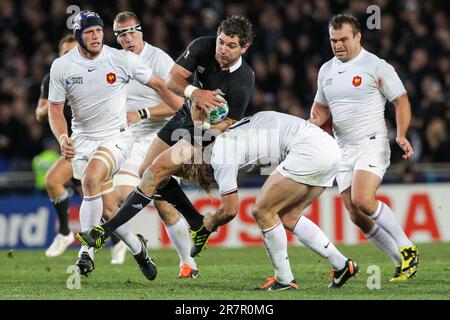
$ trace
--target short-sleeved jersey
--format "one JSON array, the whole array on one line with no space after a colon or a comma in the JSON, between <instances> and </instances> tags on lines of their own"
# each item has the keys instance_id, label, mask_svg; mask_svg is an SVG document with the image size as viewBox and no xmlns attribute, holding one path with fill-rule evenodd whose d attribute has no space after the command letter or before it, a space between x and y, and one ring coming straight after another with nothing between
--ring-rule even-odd
<instances>
[{"instance_id":1,"label":"short-sleeved jersey","mask_svg":"<svg viewBox=\"0 0 450 320\"><path fill-rule=\"evenodd\" d=\"M74 135L89 139L102 139L115 134L121 129L127 126L126 113L126 103L127 85L132 78L143 84L148 83L152 76L152 69L144 64L135 53L118 50L104 45L100 54L95 58L91 60L79 55L78 46L53 62L50 73L49 101L53 103L64 103L66 98L72 109L72 128Z\"/></svg>"},{"instance_id":2,"label":"short-sleeved jersey","mask_svg":"<svg viewBox=\"0 0 450 320\"><path fill-rule=\"evenodd\" d=\"M265 111L246 118L228 128L227 131L217 136L212 151L211 164L214 170L214 177L219 187L219 191L222 196L237 191L237 177L239 171L247 171L259 166L265 166L280 162L285 159L290 146L294 142L297 135L301 133L304 129L312 125L303 119L286 114L270 111Z\"/></svg>"},{"instance_id":3,"label":"short-sleeved jersey","mask_svg":"<svg viewBox=\"0 0 450 320\"><path fill-rule=\"evenodd\" d=\"M144 86L138 81L131 79L128 88L126 101L127 111L136 111L143 108L153 107L163 102L160 96L156 92L155 90L147 86ZM158 77L164 80L167 78L174 64L173 59L166 53L162 50L147 43L144 43L144 47L142 51L139 55L145 65L149 66ZM144 120L132 125L131 127L135 136L147 135L154 132L167 122L170 117L167 118L163 117L154 117L149 120Z\"/></svg>"},{"instance_id":4,"label":"short-sleeved jersey","mask_svg":"<svg viewBox=\"0 0 450 320\"><path fill-rule=\"evenodd\" d=\"M215 58L216 42L216 37L200 37L191 42L185 51L175 62L194 74L193 85L203 89L210 90L220 89L223 93L224 99L227 100L229 107L228 117L235 120L240 120L244 115L252 94L255 78L252 68L241 57L229 70L221 70L219 64Z\"/></svg>"},{"instance_id":5,"label":"short-sleeved jersey","mask_svg":"<svg viewBox=\"0 0 450 320\"><path fill-rule=\"evenodd\" d=\"M40 97L38 98L48 100L49 88L50 77L50 73L47 73L44 77L41 83L40 92ZM68 129L69 137L72 133L71 124L72 118L72 114L70 106L66 103L65 102L64 109L64 116L67 122L68 126Z\"/></svg>"},{"instance_id":6,"label":"short-sleeved jersey","mask_svg":"<svg viewBox=\"0 0 450 320\"><path fill-rule=\"evenodd\" d=\"M320 69L318 77L318 86L315 101L321 105L329 107L333 120L333 131L338 144L356 143L367 137L374 135L387 135L387 130L384 115L386 100L393 101L406 93L405 89L394 68L384 60L363 49L354 59L344 63L340 61L335 57L323 65Z\"/></svg>"}]
</instances>

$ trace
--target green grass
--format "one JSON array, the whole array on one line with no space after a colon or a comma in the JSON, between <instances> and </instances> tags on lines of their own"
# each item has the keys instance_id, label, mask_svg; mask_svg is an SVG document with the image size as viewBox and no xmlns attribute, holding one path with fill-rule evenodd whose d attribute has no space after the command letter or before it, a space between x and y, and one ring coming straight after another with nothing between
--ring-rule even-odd
<instances>
[{"instance_id":1,"label":"green grass","mask_svg":"<svg viewBox=\"0 0 450 320\"><path fill-rule=\"evenodd\" d=\"M147 281L141 274L137 266L128 252L125 265L115 266L109 264L109 250L104 249L97 253L95 263L96 269L88 278L82 277L80 290L68 290L65 283L69 275L65 273L68 266L74 264L77 251L71 250L60 257L52 259L44 257L43 250L17 250L9 254L7 250L0 251L0 299L61 299L65 300L80 299L168 299L172 300L193 299L241 300L290 299L387 299L391 300L418 299L450 299L450 244L426 244L418 246L421 252L419 270L416 278L401 284L394 284L386 282L394 272L394 265L372 245L346 246L339 246L342 252L358 262L361 270L360 276L352 279L341 289L333 290L327 288L330 267L326 261L305 248L293 247L289 249L291 265L299 287L298 291L266 292L255 292L251 289L263 284L266 277L272 276L273 271L262 247L235 249L210 248L197 261L200 268L200 277L196 279L177 279L178 269L178 258L174 250L151 250L158 266L158 275L155 281ZM365 284L369 276L366 272L369 265L378 265L381 269L381 290L369 290Z\"/></svg>"}]
</instances>

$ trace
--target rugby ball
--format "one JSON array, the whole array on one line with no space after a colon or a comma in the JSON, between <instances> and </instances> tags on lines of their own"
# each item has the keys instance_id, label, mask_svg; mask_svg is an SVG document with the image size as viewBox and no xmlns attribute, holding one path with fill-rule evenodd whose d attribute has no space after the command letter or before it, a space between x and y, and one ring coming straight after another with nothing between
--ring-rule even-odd
<instances>
[{"instance_id":1,"label":"rugby ball","mask_svg":"<svg viewBox=\"0 0 450 320\"><path fill-rule=\"evenodd\" d=\"M224 120L227 116L229 111L229 107L227 102L221 95L217 95L217 97L221 97L224 101L221 107L217 109L208 111L206 115L205 121L206 121L212 124L218 123Z\"/></svg>"}]
</instances>

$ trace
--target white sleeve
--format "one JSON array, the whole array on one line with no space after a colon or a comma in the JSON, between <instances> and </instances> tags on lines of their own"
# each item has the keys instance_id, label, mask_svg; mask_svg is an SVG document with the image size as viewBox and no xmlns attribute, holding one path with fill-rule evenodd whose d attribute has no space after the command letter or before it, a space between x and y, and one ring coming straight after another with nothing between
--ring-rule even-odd
<instances>
[{"instance_id":1,"label":"white sleeve","mask_svg":"<svg viewBox=\"0 0 450 320\"><path fill-rule=\"evenodd\" d=\"M323 84L324 86L323 80L324 82L323 75L323 66L322 66L319 71L318 75L317 84L317 91L314 100L315 101L321 105L323 106L327 106L329 105L327 100L323 91Z\"/></svg>"},{"instance_id":2,"label":"white sleeve","mask_svg":"<svg viewBox=\"0 0 450 320\"><path fill-rule=\"evenodd\" d=\"M214 177L217 184L219 188L219 192L221 196L236 192L238 188L237 184L238 166L236 165L224 165L212 162L212 164L214 171Z\"/></svg>"},{"instance_id":3,"label":"white sleeve","mask_svg":"<svg viewBox=\"0 0 450 320\"><path fill-rule=\"evenodd\" d=\"M379 87L379 89L384 96L391 102L398 98L400 96L405 94L406 90L403 84L395 70L392 65L388 64L385 60L381 59L378 65L377 72L377 80Z\"/></svg>"},{"instance_id":4,"label":"white sleeve","mask_svg":"<svg viewBox=\"0 0 450 320\"><path fill-rule=\"evenodd\" d=\"M168 54L161 50L161 51L158 52L158 57L156 65L154 69L153 70L156 75L160 78L164 80L166 80L174 64L173 60Z\"/></svg>"},{"instance_id":5,"label":"white sleeve","mask_svg":"<svg viewBox=\"0 0 450 320\"><path fill-rule=\"evenodd\" d=\"M128 71L131 76L131 78L139 82L145 86L150 80L153 74L153 70L143 62L141 58L137 55L131 52L124 51L127 59Z\"/></svg>"},{"instance_id":6,"label":"white sleeve","mask_svg":"<svg viewBox=\"0 0 450 320\"><path fill-rule=\"evenodd\" d=\"M50 75L49 90L48 100L53 103L59 104L60 103L64 103L66 99L66 93L65 82L63 74L63 68L60 66L62 65L59 61L55 60L52 64L50 71Z\"/></svg>"}]
</instances>

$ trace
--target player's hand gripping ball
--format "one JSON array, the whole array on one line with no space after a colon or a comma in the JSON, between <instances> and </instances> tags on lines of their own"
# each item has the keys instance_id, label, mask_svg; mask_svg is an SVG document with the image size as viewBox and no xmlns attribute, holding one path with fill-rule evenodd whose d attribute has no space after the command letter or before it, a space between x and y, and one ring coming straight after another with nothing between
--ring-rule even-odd
<instances>
[{"instance_id":1,"label":"player's hand gripping ball","mask_svg":"<svg viewBox=\"0 0 450 320\"><path fill-rule=\"evenodd\" d=\"M229 107L227 102L221 95L217 95L217 97L221 97L224 101L221 107L217 109L207 112L205 120L206 121L212 124L214 124L223 121L227 116L229 111Z\"/></svg>"}]
</instances>

